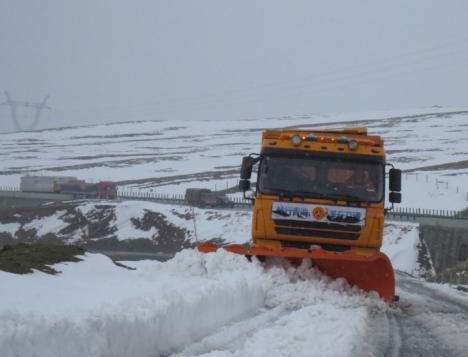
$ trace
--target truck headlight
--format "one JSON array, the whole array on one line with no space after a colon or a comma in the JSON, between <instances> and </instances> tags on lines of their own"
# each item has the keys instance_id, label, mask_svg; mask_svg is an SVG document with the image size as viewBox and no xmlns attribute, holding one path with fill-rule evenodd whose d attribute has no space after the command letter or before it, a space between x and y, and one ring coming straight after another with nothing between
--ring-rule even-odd
<instances>
[{"instance_id":1,"label":"truck headlight","mask_svg":"<svg viewBox=\"0 0 468 357\"><path fill-rule=\"evenodd\" d=\"M291 137L291 142L294 146L298 146L300 145L302 140L301 139L299 135L295 135Z\"/></svg>"},{"instance_id":2,"label":"truck headlight","mask_svg":"<svg viewBox=\"0 0 468 357\"><path fill-rule=\"evenodd\" d=\"M350 140L348 144L350 150L354 151L355 150L358 148L358 142L355 140Z\"/></svg>"}]
</instances>

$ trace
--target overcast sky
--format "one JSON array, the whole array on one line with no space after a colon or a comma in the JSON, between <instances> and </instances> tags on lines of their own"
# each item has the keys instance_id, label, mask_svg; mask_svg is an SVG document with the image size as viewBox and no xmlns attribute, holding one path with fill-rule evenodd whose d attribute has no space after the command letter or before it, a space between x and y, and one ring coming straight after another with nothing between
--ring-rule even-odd
<instances>
[{"instance_id":1,"label":"overcast sky","mask_svg":"<svg viewBox=\"0 0 468 357\"><path fill-rule=\"evenodd\" d=\"M429 107L435 105L468 107L468 1L435 1L431 0L353 1L195 0L109 1L21 0L0 0L0 103L4 101L3 91L8 90L12 99L39 102L49 93L52 110L44 112L41 127L85 124L115 121L200 118L239 119L274 116ZM0 131L13 130L8 107L0 106ZM18 116L25 129L33 120L29 112L25 111Z\"/></svg>"}]
</instances>

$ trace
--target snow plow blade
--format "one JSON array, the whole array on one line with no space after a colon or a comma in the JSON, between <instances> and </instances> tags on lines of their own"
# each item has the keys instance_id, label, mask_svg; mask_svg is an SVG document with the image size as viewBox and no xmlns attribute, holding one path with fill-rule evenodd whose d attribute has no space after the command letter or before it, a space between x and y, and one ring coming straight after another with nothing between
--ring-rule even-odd
<instances>
[{"instance_id":1,"label":"snow plow blade","mask_svg":"<svg viewBox=\"0 0 468 357\"><path fill-rule=\"evenodd\" d=\"M393 302L395 295L395 282L393 269L389 258L381 252L377 252L371 255L363 255L357 254L351 251L339 252L328 251L318 248L311 251L295 248L287 248L273 249L265 247L255 247L247 249L243 246L235 244L222 247L226 250L230 252L247 256L268 257L283 257L295 262L299 262L305 258L310 258L313 265L319 269L320 271L334 279L339 278L344 278L352 286L354 285L365 291L375 291L385 302L389 304ZM198 246L198 250L205 253L213 252L217 251L219 247L212 243L205 243Z\"/></svg>"}]
</instances>

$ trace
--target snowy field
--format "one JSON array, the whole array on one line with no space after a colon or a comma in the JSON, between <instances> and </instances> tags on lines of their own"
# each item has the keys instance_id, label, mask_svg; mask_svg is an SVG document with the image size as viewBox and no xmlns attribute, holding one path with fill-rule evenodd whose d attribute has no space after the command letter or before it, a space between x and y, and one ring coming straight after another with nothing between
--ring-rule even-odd
<instances>
[{"instance_id":1,"label":"snowy field","mask_svg":"<svg viewBox=\"0 0 468 357\"><path fill-rule=\"evenodd\" d=\"M153 357L158 356L276 356L280 357L321 356L356 356L363 352L370 319L375 319L375 315L388 313L388 308L374 293L366 294L340 280L333 281L310 267L307 261L297 269L279 261L262 265L257 262L249 263L244 257L224 252L201 254L189 248L177 254L175 258L164 263L153 261L123 262L129 269L116 266L107 257L97 254L86 254L80 263L62 263L53 266L62 273L55 276L36 271L32 274L20 275L1 272L2 292L0 296L0 348L2 357L27 356L123 356ZM384 251L390 256L396 269L417 275L417 225L393 223L386 228Z\"/></svg>"},{"instance_id":2,"label":"snowy field","mask_svg":"<svg viewBox=\"0 0 468 357\"><path fill-rule=\"evenodd\" d=\"M120 190L142 190L163 193L184 193L187 187L205 187L218 190L236 185L241 157L252 152L258 152L262 130L266 128L295 127L314 128L339 128L345 126L367 126L370 133L381 135L385 138L388 160L403 170L410 170L404 182L403 205L409 207L447 209L460 209L467 206L468 183L468 168L466 139L468 135L468 110L461 108L429 108L399 112L353 113L330 115L306 115L298 117L269 118L238 121L145 121L5 134L0 134L0 186L18 186L20 176L27 174L42 175L72 175L89 181L110 180L120 182Z\"/></svg>"}]
</instances>

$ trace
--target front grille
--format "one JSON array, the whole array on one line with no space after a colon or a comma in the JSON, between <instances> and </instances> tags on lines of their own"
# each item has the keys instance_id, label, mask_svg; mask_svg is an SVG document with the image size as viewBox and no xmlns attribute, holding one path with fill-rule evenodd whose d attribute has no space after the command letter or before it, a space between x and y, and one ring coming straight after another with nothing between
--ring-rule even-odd
<instances>
[{"instance_id":1,"label":"front grille","mask_svg":"<svg viewBox=\"0 0 468 357\"><path fill-rule=\"evenodd\" d=\"M309 250L311 246L315 245L319 246L325 250L329 251L342 252L346 251L351 249L351 246L343 245L342 245L320 244L307 242L287 241L283 240L279 242L281 242L281 246L285 248L296 248Z\"/></svg>"},{"instance_id":2,"label":"front grille","mask_svg":"<svg viewBox=\"0 0 468 357\"><path fill-rule=\"evenodd\" d=\"M294 227L312 228L321 229L331 229L337 231L345 231L358 232L362 229L360 225L340 224L332 223L318 222L298 221L282 219L276 219L272 221L277 225L281 226Z\"/></svg>"},{"instance_id":3,"label":"front grille","mask_svg":"<svg viewBox=\"0 0 468 357\"><path fill-rule=\"evenodd\" d=\"M345 239L348 240L357 240L360 235L359 233L349 232L324 231L309 229L302 229L286 227L275 227L276 233L281 234L287 235L306 236L311 236L323 238Z\"/></svg>"}]
</instances>

